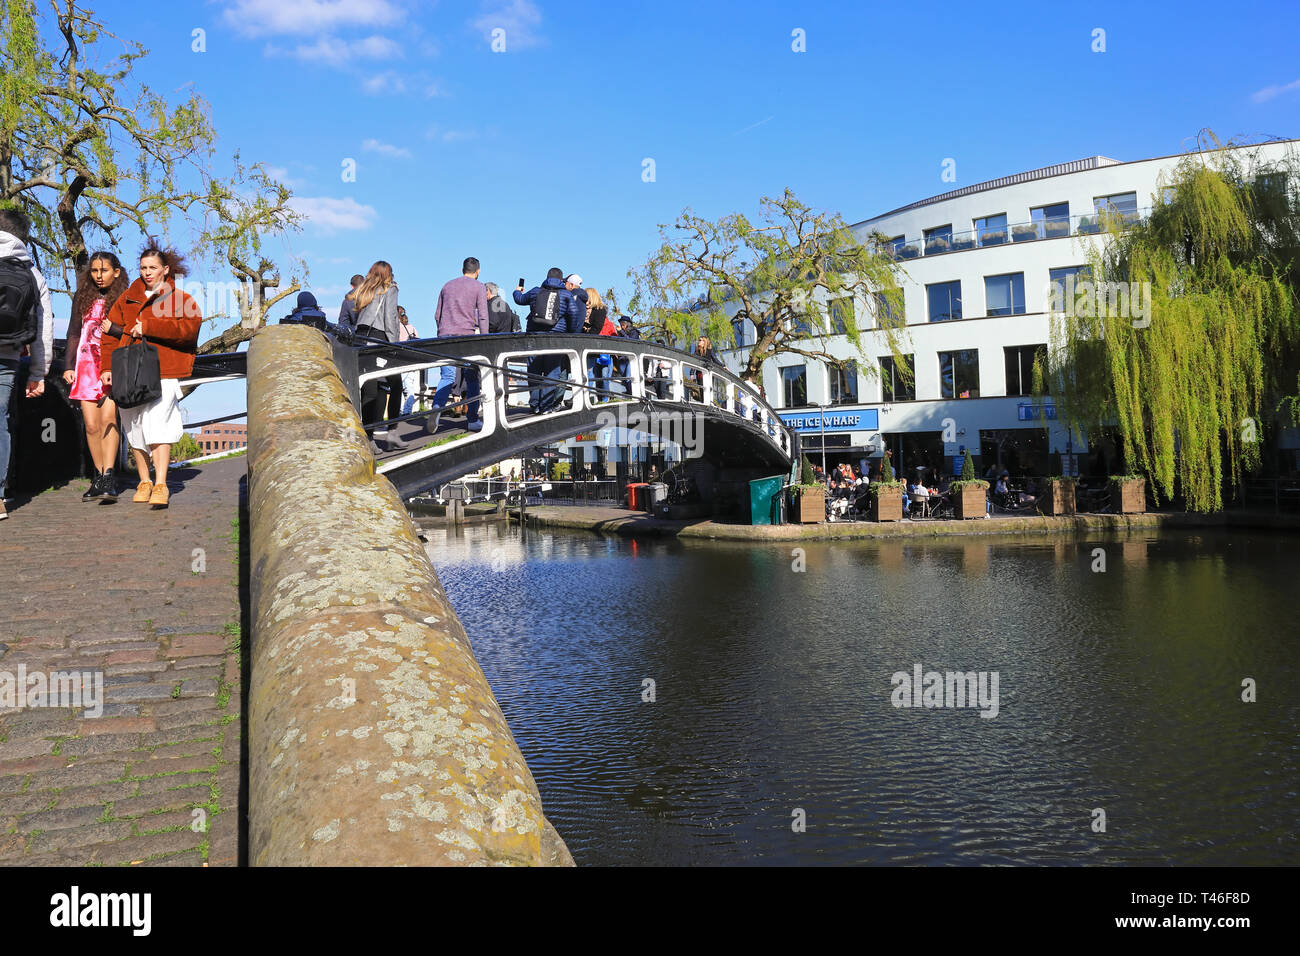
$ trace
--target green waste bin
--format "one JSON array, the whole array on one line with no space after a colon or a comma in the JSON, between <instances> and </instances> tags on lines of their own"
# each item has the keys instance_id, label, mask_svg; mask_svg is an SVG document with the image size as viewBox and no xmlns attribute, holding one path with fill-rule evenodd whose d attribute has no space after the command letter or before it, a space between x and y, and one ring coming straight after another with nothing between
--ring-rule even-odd
<instances>
[{"instance_id":1,"label":"green waste bin","mask_svg":"<svg viewBox=\"0 0 1300 956\"><path fill-rule=\"evenodd\" d=\"M751 480L749 483L750 525L773 525L781 523L781 504L784 475Z\"/></svg>"}]
</instances>

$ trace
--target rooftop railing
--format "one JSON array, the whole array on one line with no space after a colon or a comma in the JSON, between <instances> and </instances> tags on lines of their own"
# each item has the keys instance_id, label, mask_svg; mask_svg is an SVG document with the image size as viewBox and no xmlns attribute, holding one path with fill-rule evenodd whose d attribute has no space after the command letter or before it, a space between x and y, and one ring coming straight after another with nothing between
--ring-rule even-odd
<instances>
[{"instance_id":1,"label":"rooftop railing","mask_svg":"<svg viewBox=\"0 0 1300 956\"><path fill-rule=\"evenodd\" d=\"M893 247L894 259L899 261L982 248L1032 241L1101 234L1106 227L1104 214L1093 213L1078 216L1041 219L964 231L944 231L906 240ZM1132 225L1144 220L1149 213L1149 208L1125 213L1117 211L1113 214L1123 225Z\"/></svg>"}]
</instances>

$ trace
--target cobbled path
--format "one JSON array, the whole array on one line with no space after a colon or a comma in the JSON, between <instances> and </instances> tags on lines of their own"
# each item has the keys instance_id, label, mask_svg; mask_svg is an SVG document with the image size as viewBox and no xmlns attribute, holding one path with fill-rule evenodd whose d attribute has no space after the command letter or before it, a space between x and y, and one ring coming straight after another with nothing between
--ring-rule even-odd
<instances>
[{"instance_id":1,"label":"cobbled path","mask_svg":"<svg viewBox=\"0 0 1300 956\"><path fill-rule=\"evenodd\" d=\"M135 479L115 505L80 500L88 482L79 480L18 505L0 525L0 834L0 865L236 865L240 862L241 708L240 498L246 460L241 457L172 470L170 508L156 511L130 501ZM4 680L13 688L22 664L27 675L62 671L103 673L103 714L89 717L81 707L30 707L28 698L4 700Z\"/></svg>"}]
</instances>

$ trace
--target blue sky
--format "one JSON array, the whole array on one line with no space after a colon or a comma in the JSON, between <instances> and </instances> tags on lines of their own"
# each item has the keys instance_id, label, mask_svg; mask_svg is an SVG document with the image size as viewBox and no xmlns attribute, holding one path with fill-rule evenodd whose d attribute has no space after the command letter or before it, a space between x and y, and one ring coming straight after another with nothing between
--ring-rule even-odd
<instances>
[{"instance_id":1,"label":"blue sky","mask_svg":"<svg viewBox=\"0 0 1300 956\"><path fill-rule=\"evenodd\" d=\"M1207 126L1221 137L1300 136L1300 63L1294 58L1300 6L1292 2L1131 4L695 3L582 3L553 0L208 0L149 3L103 0L92 5L120 32L150 49L136 74L157 91L180 98L194 88L209 101L220 140L213 162L222 171L237 148L245 162L264 162L290 185L309 220L303 232L269 245L304 257L312 289L332 316L351 276L381 258L393 264L403 302L420 332L432 335L436 294L469 254L483 261L483 278L509 288L521 275L535 285L552 264L581 274L588 285L630 293L627 270L644 262L657 245L656 227L688 206L707 217L757 209L759 197L791 188L804 201L855 222L929 195L1003 175L1096 154L1131 160L1180 152ZM238 386L211 386L185 400L191 421L243 408ZM944 159L955 160L956 182L941 181ZM505 51L491 49L494 29L504 30ZM356 161L355 183L341 177L348 159ZM193 52L195 29L202 29L206 52ZM654 182L642 178L646 159L654 161Z\"/></svg>"}]
</instances>

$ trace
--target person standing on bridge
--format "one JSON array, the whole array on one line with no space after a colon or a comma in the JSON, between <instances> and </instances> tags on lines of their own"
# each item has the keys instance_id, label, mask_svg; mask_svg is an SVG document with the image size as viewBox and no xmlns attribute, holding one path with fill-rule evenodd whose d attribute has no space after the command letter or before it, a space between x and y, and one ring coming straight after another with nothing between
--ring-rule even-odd
<instances>
[{"instance_id":1,"label":"person standing on bridge","mask_svg":"<svg viewBox=\"0 0 1300 956\"><path fill-rule=\"evenodd\" d=\"M580 288L580 278L574 275L566 285L561 268L554 267L549 270L543 284L525 292L522 282L513 294L515 304L530 307L526 329L526 333L580 333L586 317L585 302L575 296L574 289ZM535 414L550 412L559 401L559 386L543 384L546 379L561 382L567 378L566 360L563 356L545 355L531 359L529 363L530 397L530 411Z\"/></svg>"},{"instance_id":2,"label":"person standing on bridge","mask_svg":"<svg viewBox=\"0 0 1300 956\"><path fill-rule=\"evenodd\" d=\"M489 333L494 334L502 334L517 333L521 331L519 316L510 308L509 304L502 295L500 288L496 283L488 282L485 286L488 299L489 321Z\"/></svg>"},{"instance_id":3,"label":"person standing on bridge","mask_svg":"<svg viewBox=\"0 0 1300 956\"><path fill-rule=\"evenodd\" d=\"M423 389L423 370L405 373L402 376L403 390L406 394L401 410L401 416L410 415L418 393ZM419 333L409 321L409 317L404 307L399 305L398 309L399 321L399 341L403 342L420 338Z\"/></svg>"},{"instance_id":4,"label":"person standing on bridge","mask_svg":"<svg viewBox=\"0 0 1300 956\"><path fill-rule=\"evenodd\" d=\"M486 287L479 281L480 263L477 258L467 257L463 262L461 276L446 283L440 292L435 314L439 338L490 333L490 312L488 307ZM480 376L476 366L463 367L464 397L467 404L466 429L472 432L483 429L480 404ZM441 370L441 379L433 400L434 408L440 410L444 408L457 379L457 365L444 365Z\"/></svg>"},{"instance_id":5,"label":"person standing on bridge","mask_svg":"<svg viewBox=\"0 0 1300 956\"><path fill-rule=\"evenodd\" d=\"M157 348L162 391L157 399L144 405L121 409L122 429L130 446L140 480L133 501L165 509L170 501L167 482L171 445L181 439L184 425L179 406L182 395L179 380L191 375L203 318L197 301L173 286L176 279L189 274L182 255L150 239L139 258L140 275L115 302L108 315L111 325L123 330L121 335L103 334L100 346L101 382L112 387L112 353L134 341L145 341ZM154 483L149 480L150 458L154 469Z\"/></svg>"},{"instance_id":6,"label":"person standing on bridge","mask_svg":"<svg viewBox=\"0 0 1300 956\"><path fill-rule=\"evenodd\" d=\"M340 307L337 324L349 333L354 332L356 324L356 313L353 307L352 296L359 285L364 281L365 277L356 273L350 280L350 291L345 297Z\"/></svg>"},{"instance_id":7,"label":"person standing on bridge","mask_svg":"<svg viewBox=\"0 0 1300 956\"><path fill-rule=\"evenodd\" d=\"M347 297L355 320L355 331L358 336L388 342L399 342L398 291L391 265L380 259L372 265L366 277ZM387 397L382 393L378 379L367 381L361 391L362 415L364 424L376 423L400 415L401 395L401 377L397 375L383 379L389 390ZM373 430L374 437L385 437L388 429L380 427Z\"/></svg>"}]
</instances>

